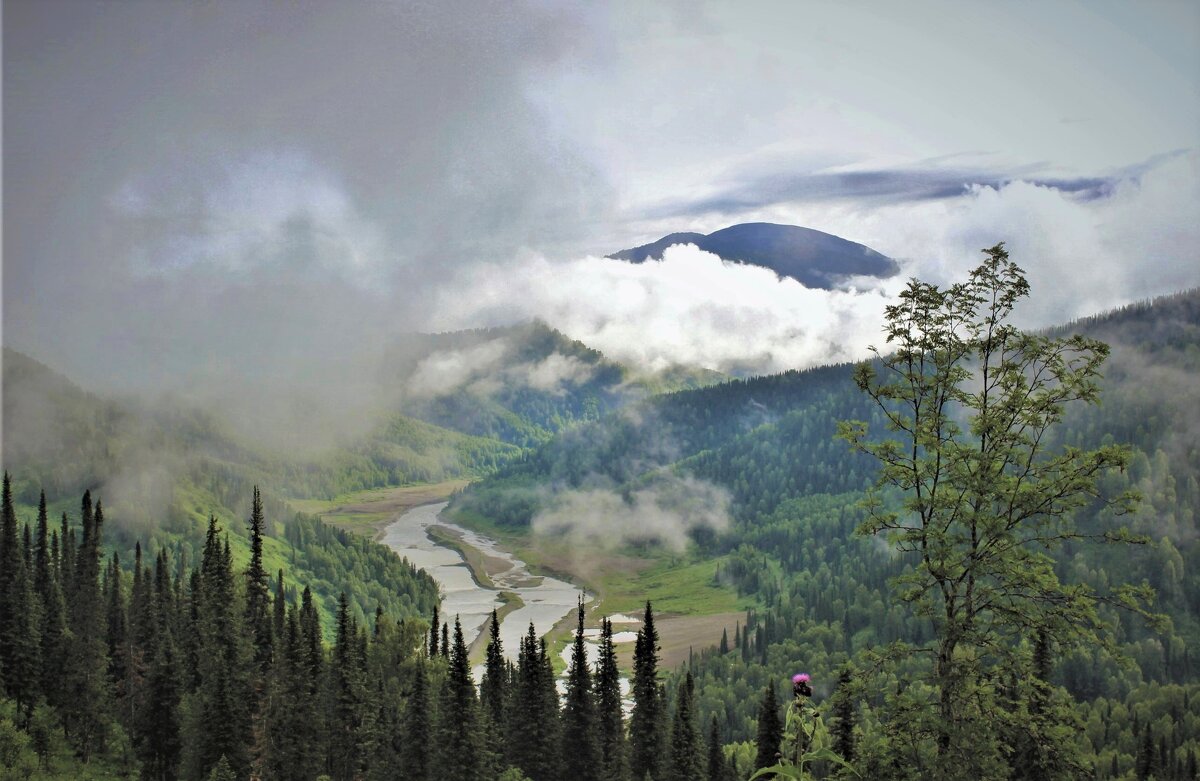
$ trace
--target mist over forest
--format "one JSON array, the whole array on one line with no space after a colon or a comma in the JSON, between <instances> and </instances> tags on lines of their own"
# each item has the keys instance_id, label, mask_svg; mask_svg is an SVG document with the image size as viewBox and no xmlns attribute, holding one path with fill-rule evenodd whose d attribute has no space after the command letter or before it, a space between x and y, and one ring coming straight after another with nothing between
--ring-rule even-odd
<instances>
[{"instance_id":1,"label":"mist over forest","mask_svg":"<svg viewBox=\"0 0 1200 781\"><path fill-rule=\"evenodd\" d=\"M784 779L1200 779L1200 278L1200 11L1186 3L754 3L234 2L190 3L3 0L3 247L0 319L0 779L638 781Z\"/></svg>"}]
</instances>

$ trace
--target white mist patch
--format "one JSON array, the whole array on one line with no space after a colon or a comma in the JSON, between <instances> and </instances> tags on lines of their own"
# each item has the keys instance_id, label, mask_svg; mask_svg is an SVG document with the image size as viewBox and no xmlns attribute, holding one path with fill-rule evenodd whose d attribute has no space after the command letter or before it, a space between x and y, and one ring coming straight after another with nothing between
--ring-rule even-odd
<instances>
[{"instance_id":1,"label":"white mist patch","mask_svg":"<svg viewBox=\"0 0 1200 781\"><path fill-rule=\"evenodd\" d=\"M671 477L660 480L650 487L632 493L627 500L620 494L609 490L597 489L565 491L557 495L549 508L538 513L532 520L533 532L543 534L566 534L582 546L609 548L628 542L658 542L676 552L683 552L688 542L688 532L705 527L720 532L728 528L730 496L723 488L691 477Z\"/></svg>"},{"instance_id":2,"label":"white mist patch","mask_svg":"<svg viewBox=\"0 0 1200 781\"><path fill-rule=\"evenodd\" d=\"M635 264L592 256L560 263L534 254L505 263L483 264L462 275L437 295L432 317L434 327L445 330L536 318L618 360L653 371L681 364L727 371L769 372L866 357L866 345L877 338L886 300L882 290L816 290L763 268L727 262L690 244L668 247L662 259Z\"/></svg>"},{"instance_id":3,"label":"white mist patch","mask_svg":"<svg viewBox=\"0 0 1200 781\"><path fill-rule=\"evenodd\" d=\"M594 374L593 368L573 356L566 356L554 352L538 363L521 367L525 372L524 381L528 387L556 395L563 395L566 391L566 385L580 385L587 382Z\"/></svg>"},{"instance_id":4,"label":"white mist patch","mask_svg":"<svg viewBox=\"0 0 1200 781\"><path fill-rule=\"evenodd\" d=\"M508 387L524 387L555 395L564 395L569 385L581 385L592 378L595 369L574 356L553 353L540 360L520 362L514 359L515 346L508 338L499 338L461 349L443 350L430 354L417 363L405 386L407 394L414 399L429 399L464 388L475 396L489 397Z\"/></svg>"},{"instance_id":5,"label":"white mist patch","mask_svg":"<svg viewBox=\"0 0 1200 781\"><path fill-rule=\"evenodd\" d=\"M407 383L408 392L416 398L428 398L452 391L483 375L487 375L500 366L509 348L507 340L497 339L459 350L440 351L427 356L418 363Z\"/></svg>"}]
</instances>

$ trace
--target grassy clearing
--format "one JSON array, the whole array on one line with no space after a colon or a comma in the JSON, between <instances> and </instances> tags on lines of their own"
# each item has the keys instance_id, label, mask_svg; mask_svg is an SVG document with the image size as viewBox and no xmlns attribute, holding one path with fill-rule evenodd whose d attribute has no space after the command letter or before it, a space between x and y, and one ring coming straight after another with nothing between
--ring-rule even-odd
<instances>
[{"instance_id":1,"label":"grassy clearing","mask_svg":"<svg viewBox=\"0 0 1200 781\"><path fill-rule=\"evenodd\" d=\"M289 500L289 504L298 511L318 515L325 522L378 540L382 535L384 527L396 516L414 507L446 500L455 493L463 489L470 481L464 478L437 483L362 491L340 495L332 500L304 499Z\"/></svg>"},{"instance_id":2,"label":"grassy clearing","mask_svg":"<svg viewBox=\"0 0 1200 781\"><path fill-rule=\"evenodd\" d=\"M621 613L640 617L648 599L654 606L660 637L664 670L687 660L689 649L697 651L717 644L724 628L732 639L736 623L744 620L746 610L755 604L752 597L739 597L734 589L716 583L716 570L723 559L708 559L656 549L582 550L568 538L535 535L528 531L499 526L481 517L461 515L454 520L492 538L524 560L532 571L554 575L582 586L592 597L585 624L598 628L601 617ZM574 613L563 618L546 637L557 672L563 666L558 654L570 642L575 626ZM631 670L633 644L618 644L618 661L624 671ZM616 631L636 626L618 625Z\"/></svg>"}]
</instances>

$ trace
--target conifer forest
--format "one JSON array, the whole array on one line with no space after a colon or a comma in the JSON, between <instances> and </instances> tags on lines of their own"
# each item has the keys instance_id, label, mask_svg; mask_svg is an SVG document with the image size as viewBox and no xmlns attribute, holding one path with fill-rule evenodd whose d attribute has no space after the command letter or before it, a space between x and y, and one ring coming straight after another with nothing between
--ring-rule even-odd
<instances>
[{"instance_id":1,"label":"conifer forest","mask_svg":"<svg viewBox=\"0 0 1200 781\"><path fill-rule=\"evenodd\" d=\"M953 1L451 0L0 0L3 187L0 224L0 781L1200 781L1200 5L1172 0L1017 3Z\"/></svg>"}]
</instances>

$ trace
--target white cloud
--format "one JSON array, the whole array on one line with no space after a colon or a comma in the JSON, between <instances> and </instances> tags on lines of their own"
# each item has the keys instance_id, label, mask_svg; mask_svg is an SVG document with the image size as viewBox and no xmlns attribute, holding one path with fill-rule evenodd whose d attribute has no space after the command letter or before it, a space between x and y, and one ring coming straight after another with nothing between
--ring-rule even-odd
<instances>
[{"instance_id":1,"label":"white cloud","mask_svg":"<svg viewBox=\"0 0 1200 781\"><path fill-rule=\"evenodd\" d=\"M454 280L436 299L433 327L450 329L539 317L555 327L618 360L654 370L681 363L725 370L777 370L862 357L867 343L875 336L885 299L879 291L814 291L765 269L728 263L691 245L668 248L663 259L635 265L592 256L561 263L532 254L505 264L485 264Z\"/></svg>"},{"instance_id":2,"label":"white cloud","mask_svg":"<svg viewBox=\"0 0 1200 781\"><path fill-rule=\"evenodd\" d=\"M551 507L538 513L532 520L532 529L539 534L565 534L589 549L615 547L628 542L658 542L677 552L685 550L690 530L704 528L722 531L729 527L729 493L718 486L690 477L664 476L648 488L634 492L627 501L618 493L601 489L566 491L556 496Z\"/></svg>"},{"instance_id":3,"label":"white cloud","mask_svg":"<svg viewBox=\"0 0 1200 781\"><path fill-rule=\"evenodd\" d=\"M226 163L217 170L181 170L164 177L125 181L108 200L124 223L121 227L136 238L137 269L144 274L161 275L181 270L208 271L237 277L265 267L300 274L313 271L332 274L341 281L367 290L380 284L385 269L384 241L379 228L363 217L339 182L305 155L295 151L251 154Z\"/></svg>"}]
</instances>

